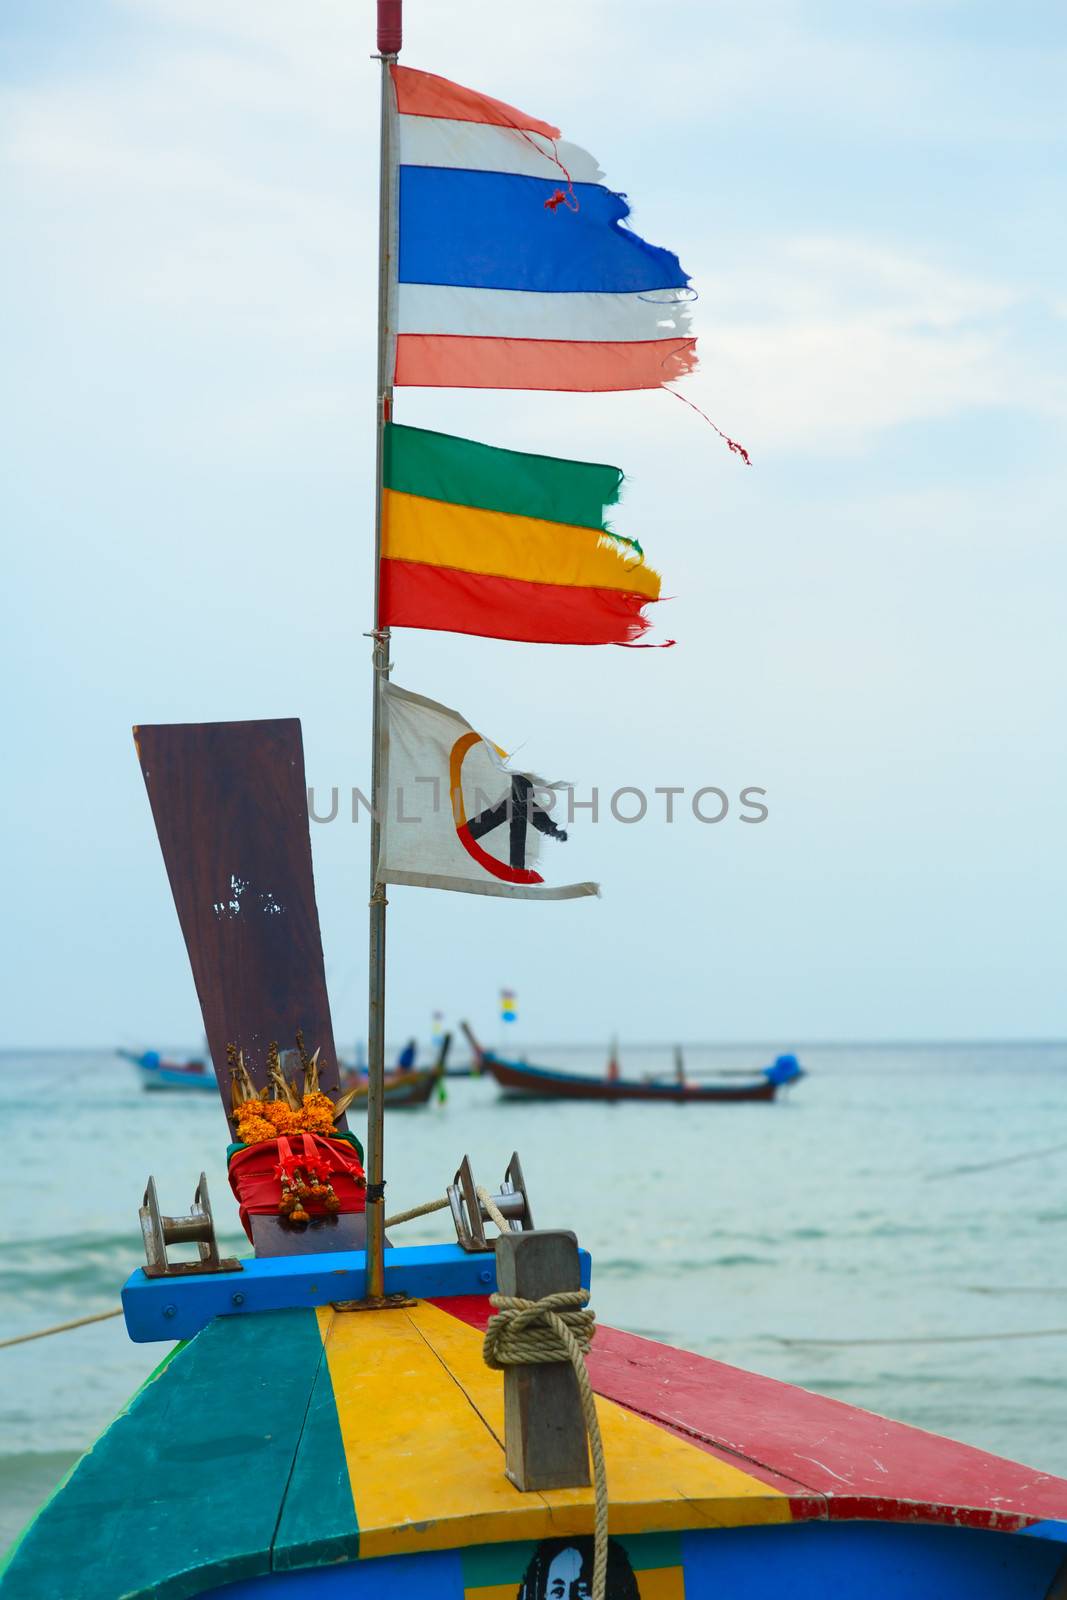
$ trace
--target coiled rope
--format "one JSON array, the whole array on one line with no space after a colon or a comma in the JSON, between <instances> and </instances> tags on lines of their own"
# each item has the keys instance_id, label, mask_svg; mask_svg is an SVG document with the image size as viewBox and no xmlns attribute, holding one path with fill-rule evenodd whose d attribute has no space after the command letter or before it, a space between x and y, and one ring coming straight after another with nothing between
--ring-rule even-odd
<instances>
[{"instance_id":1,"label":"coiled rope","mask_svg":"<svg viewBox=\"0 0 1067 1600\"><path fill-rule=\"evenodd\" d=\"M489 1297L495 1312L487 1325L482 1354L487 1366L499 1370L512 1365L570 1362L576 1376L591 1453L595 1496L594 1537L594 1568L591 1600L605 1600L608 1528L608 1498L605 1461L594 1396L585 1360L595 1331L595 1313L587 1307L588 1290L555 1292L536 1301L496 1294ZM488 1207L491 1217L496 1207Z\"/></svg>"}]
</instances>

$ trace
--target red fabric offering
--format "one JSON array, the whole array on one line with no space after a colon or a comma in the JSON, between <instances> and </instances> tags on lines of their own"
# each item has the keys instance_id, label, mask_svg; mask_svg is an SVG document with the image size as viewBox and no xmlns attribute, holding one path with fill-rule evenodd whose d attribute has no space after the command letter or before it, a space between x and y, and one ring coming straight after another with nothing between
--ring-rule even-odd
<instances>
[{"instance_id":1,"label":"red fabric offering","mask_svg":"<svg viewBox=\"0 0 1067 1600\"><path fill-rule=\"evenodd\" d=\"M310 1181L329 1181L340 1204L340 1214L363 1213L366 1206L366 1182L364 1170L354 1147L345 1141L314 1134L303 1133L257 1142L236 1151L229 1161L229 1181L240 1208L240 1219L247 1236L252 1239L250 1217L256 1215L278 1215L282 1192L282 1173L292 1174L297 1168ZM309 1196L300 1202L310 1216L328 1215L323 1199Z\"/></svg>"}]
</instances>

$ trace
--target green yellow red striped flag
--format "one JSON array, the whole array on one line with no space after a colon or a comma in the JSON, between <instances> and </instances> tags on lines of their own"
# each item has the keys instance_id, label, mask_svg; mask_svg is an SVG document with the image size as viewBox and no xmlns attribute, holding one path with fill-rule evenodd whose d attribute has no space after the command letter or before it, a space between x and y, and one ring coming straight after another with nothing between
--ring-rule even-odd
<instances>
[{"instance_id":1,"label":"green yellow red striped flag","mask_svg":"<svg viewBox=\"0 0 1067 1600\"><path fill-rule=\"evenodd\" d=\"M643 608L660 597L660 576L645 565L639 542L617 535L605 525L605 511L617 502L624 475L619 468L502 449L445 434L389 423L385 439L380 624L452 631L516 640L575 644L634 643L649 625Z\"/></svg>"}]
</instances>

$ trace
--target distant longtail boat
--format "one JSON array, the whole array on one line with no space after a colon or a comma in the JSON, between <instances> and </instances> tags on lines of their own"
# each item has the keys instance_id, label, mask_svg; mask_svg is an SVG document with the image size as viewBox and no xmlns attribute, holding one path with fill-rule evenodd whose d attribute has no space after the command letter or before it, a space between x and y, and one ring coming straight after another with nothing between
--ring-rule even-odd
<instances>
[{"instance_id":1,"label":"distant longtail boat","mask_svg":"<svg viewBox=\"0 0 1067 1600\"><path fill-rule=\"evenodd\" d=\"M613 1055L608 1072L602 1077L539 1066L506 1058L481 1046L469 1028L463 1025L480 1070L490 1075L508 1098L606 1102L651 1101L688 1104L772 1101L781 1089L798 1082L805 1072L792 1055L779 1056L771 1065L744 1077L744 1081L693 1082L677 1067L673 1078L627 1078L619 1072Z\"/></svg>"},{"instance_id":2,"label":"distant longtail boat","mask_svg":"<svg viewBox=\"0 0 1067 1600\"><path fill-rule=\"evenodd\" d=\"M137 1052L120 1047L115 1053L135 1066L143 1088L150 1091L167 1090L181 1091L192 1090L214 1091L216 1087L215 1076L208 1062L198 1059L181 1062L164 1058L156 1051Z\"/></svg>"}]
</instances>

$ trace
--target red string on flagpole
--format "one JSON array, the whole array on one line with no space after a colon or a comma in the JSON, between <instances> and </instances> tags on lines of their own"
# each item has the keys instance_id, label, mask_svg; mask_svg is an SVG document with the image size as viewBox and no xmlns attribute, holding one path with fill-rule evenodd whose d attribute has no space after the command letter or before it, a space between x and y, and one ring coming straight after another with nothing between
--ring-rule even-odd
<instances>
[{"instance_id":1,"label":"red string on flagpole","mask_svg":"<svg viewBox=\"0 0 1067 1600\"><path fill-rule=\"evenodd\" d=\"M751 466L752 462L748 450L741 444L726 434L703 410L687 397L667 385L663 385L664 390L684 403L696 412L718 435L727 445L730 451L739 455L746 466Z\"/></svg>"},{"instance_id":2,"label":"red string on flagpole","mask_svg":"<svg viewBox=\"0 0 1067 1600\"><path fill-rule=\"evenodd\" d=\"M558 188L553 195L544 202L544 207L555 213L561 203L569 210L577 214L580 209L571 174L559 156L557 142L554 138L548 141L552 147L551 152L547 152L536 141L530 132L514 122L504 124L520 135L541 156L552 161L562 173L567 183L567 193Z\"/></svg>"}]
</instances>

